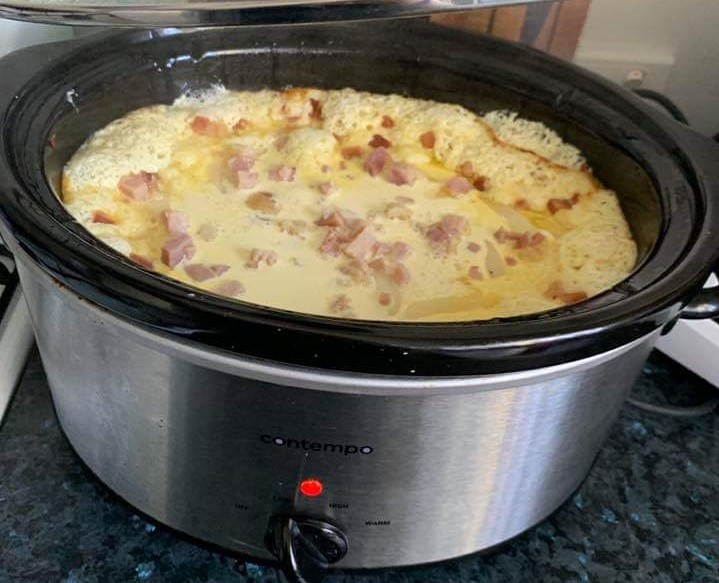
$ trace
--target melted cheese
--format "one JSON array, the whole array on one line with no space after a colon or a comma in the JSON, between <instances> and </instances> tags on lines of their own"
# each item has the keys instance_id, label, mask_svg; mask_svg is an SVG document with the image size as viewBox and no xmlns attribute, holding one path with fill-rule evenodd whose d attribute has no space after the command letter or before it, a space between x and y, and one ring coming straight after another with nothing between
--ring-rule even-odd
<instances>
[{"instance_id":1,"label":"melted cheese","mask_svg":"<svg viewBox=\"0 0 719 583\"><path fill-rule=\"evenodd\" d=\"M138 254L151 260L157 272L211 292L227 279L239 280L246 290L238 299L285 310L380 320L439 321L477 320L544 311L569 301L547 292L552 289L595 295L625 278L636 262L636 249L616 198L586 170L580 154L547 129L506 114L490 114L484 119L458 106L388 95L306 89L284 91L235 92L220 90L181 98L170 106L153 106L134 111L94 134L67 163L63 178L63 199L70 213L95 235L124 255ZM366 221L376 239L383 243L406 242L412 252L401 261L412 279L403 285L372 269L359 276L346 273L350 260L343 252L334 258L318 252L329 228L314 225L323 212L334 210ZM368 143L376 133L389 140L392 159L412 166L419 172L415 184L396 186L385 175L369 176L364 162L372 150ZM168 210L183 212L196 248L195 256L172 269L161 262L161 250L169 236L161 214ZM466 218L471 226L454 249L446 253L431 245L426 232L448 214ZM146 201L133 201L117 190L121 177L145 171L158 174L160 188ZM258 181L251 189L239 189L228 169L228 161L239 148L252 148ZM448 194L445 185L467 161L487 186L454 197ZM195 283L183 269L189 263L230 265L225 275ZM280 207L275 215L248 208L247 198L254 192L270 192ZM500 231L541 236L541 244L520 248L496 235ZM278 254L275 265L247 266L253 249L268 249ZM273 181L270 171L281 164L297 169L293 182ZM208 117L219 131L201 135L192 130L196 116ZM387 210L400 196L415 199L401 205L412 217L394 219ZM553 214L547 209L552 199L572 200L577 204ZM341 149L356 146L363 148L361 157L345 160ZM98 210L113 218L115 225L92 222ZM431 131L435 139L433 147L423 147L419 136ZM197 235L208 224L217 234L209 241ZM288 232L287 223L301 220L306 226L299 232ZM335 185L332 194L323 194L317 186L328 181ZM341 296L350 308L340 312L333 308Z\"/></svg>"}]
</instances>

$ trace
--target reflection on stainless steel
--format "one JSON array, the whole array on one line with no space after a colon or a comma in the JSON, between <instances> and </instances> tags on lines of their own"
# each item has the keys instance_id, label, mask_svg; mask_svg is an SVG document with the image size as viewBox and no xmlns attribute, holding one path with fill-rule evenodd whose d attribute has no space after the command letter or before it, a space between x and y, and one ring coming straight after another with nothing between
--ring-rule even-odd
<instances>
[{"instance_id":1,"label":"reflection on stainless steel","mask_svg":"<svg viewBox=\"0 0 719 583\"><path fill-rule=\"evenodd\" d=\"M294 24L317 22L333 22L415 16L446 12L539 2L545 0L225 0L205 2L198 0L175 1L171 0L153 0L130 2L99 0L92 1L0 0L0 17L35 22L83 25L110 25L118 27L149 27L166 26L181 27L237 25Z\"/></svg>"},{"instance_id":2,"label":"reflection on stainless steel","mask_svg":"<svg viewBox=\"0 0 719 583\"><path fill-rule=\"evenodd\" d=\"M655 339L654 334L603 355L554 367L517 374L451 379L403 379L325 373L325 388L334 383L345 392L310 389L312 370L257 363L162 336L124 322L60 287L22 255L19 266L60 423L79 455L106 484L140 510L177 529L225 547L271 559L265 544L268 525L276 514L311 515L338 525L349 538L349 550L337 567L376 567L442 560L492 546L534 525L561 504L582 481ZM303 497L296 490L300 479L321 479L325 489L320 497Z\"/></svg>"}]
</instances>

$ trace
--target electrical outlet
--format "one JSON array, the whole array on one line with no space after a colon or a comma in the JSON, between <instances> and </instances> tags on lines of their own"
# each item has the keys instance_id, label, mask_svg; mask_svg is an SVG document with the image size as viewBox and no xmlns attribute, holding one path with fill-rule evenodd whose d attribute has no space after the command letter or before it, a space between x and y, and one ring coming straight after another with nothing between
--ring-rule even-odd
<instances>
[{"instance_id":1,"label":"electrical outlet","mask_svg":"<svg viewBox=\"0 0 719 583\"><path fill-rule=\"evenodd\" d=\"M661 52L652 52L639 48L634 50L614 51L579 50L575 56L574 63L603 76L616 83L632 88L644 88L664 92L668 84L668 80L675 63L674 54Z\"/></svg>"}]
</instances>

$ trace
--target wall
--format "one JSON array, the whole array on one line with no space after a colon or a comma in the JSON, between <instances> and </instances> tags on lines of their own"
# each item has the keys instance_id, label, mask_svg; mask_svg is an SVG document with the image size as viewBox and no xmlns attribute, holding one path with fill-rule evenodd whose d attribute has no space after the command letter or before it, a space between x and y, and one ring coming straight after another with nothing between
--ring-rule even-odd
<instances>
[{"instance_id":1,"label":"wall","mask_svg":"<svg viewBox=\"0 0 719 583\"><path fill-rule=\"evenodd\" d=\"M34 44L71 37L73 34L71 27L64 27L25 23L2 19L0 19L0 56L17 49Z\"/></svg>"},{"instance_id":2,"label":"wall","mask_svg":"<svg viewBox=\"0 0 719 583\"><path fill-rule=\"evenodd\" d=\"M608 52L615 55L626 55L628 59L640 61L644 58L652 62L666 55L673 56L674 64L667 73L665 94L672 99L684 110L693 126L709 136L719 132L719 2L711 0L593 0L589 12L577 52L577 61L588 55Z\"/></svg>"}]
</instances>

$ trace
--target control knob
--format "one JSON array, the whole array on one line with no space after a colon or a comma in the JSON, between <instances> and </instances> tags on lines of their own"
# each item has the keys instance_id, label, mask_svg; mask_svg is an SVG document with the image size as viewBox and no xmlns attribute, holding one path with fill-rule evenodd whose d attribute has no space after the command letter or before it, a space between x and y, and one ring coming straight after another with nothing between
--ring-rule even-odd
<instances>
[{"instance_id":1,"label":"control knob","mask_svg":"<svg viewBox=\"0 0 719 583\"><path fill-rule=\"evenodd\" d=\"M323 519L297 516L278 516L273 519L270 525L267 542L270 549L279 559L284 573L290 583L314 583L321 579L327 567L343 558L348 550L348 539L339 528Z\"/></svg>"}]
</instances>

